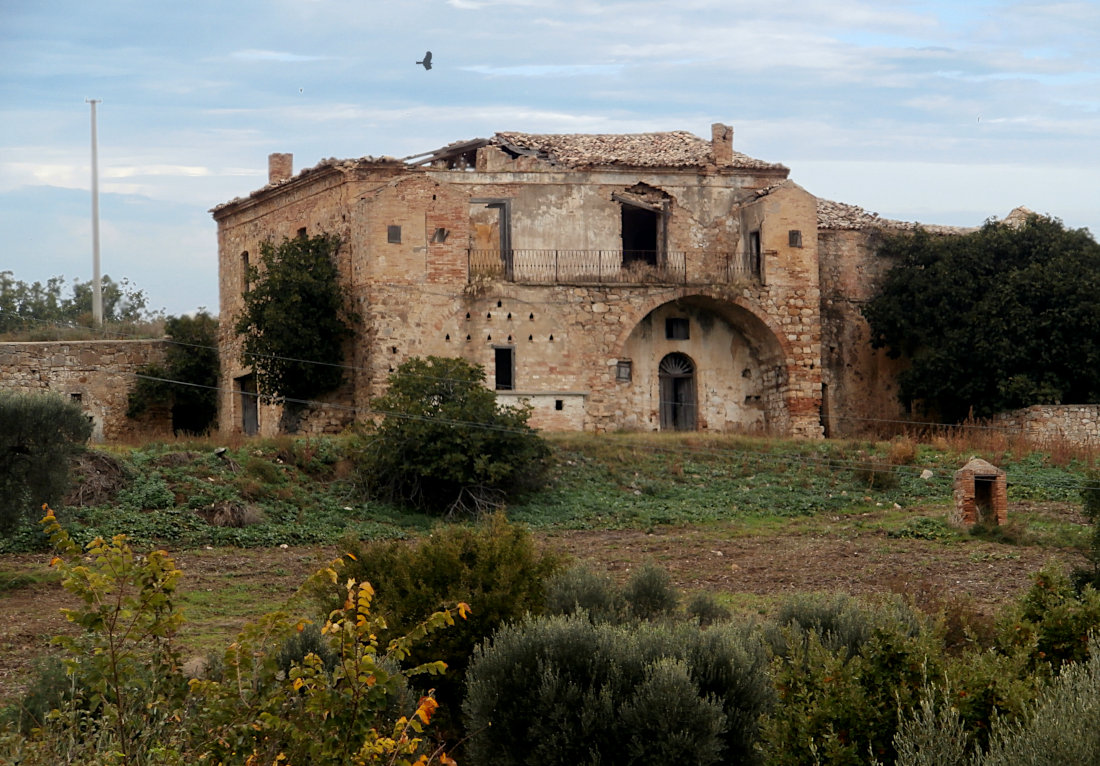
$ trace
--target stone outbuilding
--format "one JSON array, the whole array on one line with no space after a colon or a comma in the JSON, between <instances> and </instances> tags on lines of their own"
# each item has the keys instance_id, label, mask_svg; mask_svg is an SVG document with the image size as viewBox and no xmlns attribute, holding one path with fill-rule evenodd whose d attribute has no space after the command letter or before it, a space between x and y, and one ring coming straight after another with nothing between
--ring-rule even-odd
<instances>
[{"instance_id":1,"label":"stone outbuilding","mask_svg":"<svg viewBox=\"0 0 1100 766\"><path fill-rule=\"evenodd\" d=\"M951 521L954 525L969 528L977 524L999 525L1007 523L1007 476L1005 471L994 466L987 461L974 457L965 466L956 472L954 482L954 506Z\"/></svg>"}]
</instances>

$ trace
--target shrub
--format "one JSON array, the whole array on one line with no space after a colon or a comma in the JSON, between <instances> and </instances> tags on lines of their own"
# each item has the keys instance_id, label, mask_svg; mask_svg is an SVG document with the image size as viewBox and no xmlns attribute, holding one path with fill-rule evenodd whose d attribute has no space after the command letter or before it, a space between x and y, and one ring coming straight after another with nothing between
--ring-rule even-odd
<instances>
[{"instance_id":1,"label":"shrub","mask_svg":"<svg viewBox=\"0 0 1100 766\"><path fill-rule=\"evenodd\" d=\"M413 651L409 661L416 664L431 658L446 661L449 670L445 676L431 679L440 701L456 710L461 700L465 670L475 646L505 623L544 610L544 581L559 565L556 555L538 552L529 532L523 527L508 523L503 514L497 513L474 526L442 526L412 545L402 541L379 541L366 544L347 543L354 559L346 562L347 576L372 582L378 589L377 610L387 618L388 628L382 631L382 638L402 634L446 604L462 601L476 605L466 621L435 637L429 647ZM330 589L331 606L342 603L343 595Z\"/></svg>"},{"instance_id":2,"label":"shrub","mask_svg":"<svg viewBox=\"0 0 1100 766\"><path fill-rule=\"evenodd\" d=\"M1033 584L1020 601L1016 609L1003 617L998 641L1002 647L1026 647L1030 653L1030 661L1033 668L1048 666L1056 672L1065 662L1082 662L1089 656L1089 632L1100 630L1100 593L1088 586L1078 594L1065 572L1056 566L1047 566L1033 576Z\"/></svg>"},{"instance_id":3,"label":"shrub","mask_svg":"<svg viewBox=\"0 0 1100 766\"><path fill-rule=\"evenodd\" d=\"M700 626L704 627L728 620L731 616L730 610L721 605L712 593L705 591L701 591L694 594L688 601L686 605L686 612L688 616L696 621Z\"/></svg>"},{"instance_id":4,"label":"shrub","mask_svg":"<svg viewBox=\"0 0 1100 766\"><path fill-rule=\"evenodd\" d=\"M433 513L452 515L477 512L501 507L504 501L517 493L537 487L542 481L551 450L527 423L531 408L498 406L494 393L484 386L484 369L461 359L430 357L406 360L391 376L387 393L372 404L382 421L367 432L358 460L360 484L368 495Z\"/></svg>"},{"instance_id":5,"label":"shrub","mask_svg":"<svg viewBox=\"0 0 1100 766\"><path fill-rule=\"evenodd\" d=\"M476 650L468 675L468 691L463 710L468 730L474 733L469 746L472 762L501 764L654 763L753 763L758 717L772 701L763 646L749 630L727 626L704 631L690 624L637 623L629 626L593 623L580 614L568 617L530 618L521 624L506 626Z\"/></svg>"},{"instance_id":6,"label":"shrub","mask_svg":"<svg viewBox=\"0 0 1100 766\"><path fill-rule=\"evenodd\" d=\"M1087 557L1090 565L1083 567L1078 567L1074 569L1071 576L1076 587L1080 590L1086 585L1091 585L1095 588L1100 589L1100 471L1093 469L1088 472L1081 490L1081 498L1084 514L1092 526L1092 530Z\"/></svg>"},{"instance_id":7,"label":"shrub","mask_svg":"<svg viewBox=\"0 0 1100 766\"><path fill-rule=\"evenodd\" d=\"M764 750L768 765L793 766L809 763L844 765L865 763L869 753L889 764L893 759L893 738L897 725L897 710L915 707L919 688L928 674L935 674L939 649L930 631L921 631L919 620L898 603L862 608L850 600L837 598L827 601L800 601L789 606L780 629L772 628L771 642L779 651L771 667L780 702L764 722Z\"/></svg>"},{"instance_id":8,"label":"shrub","mask_svg":"<svg viewBox=\"0 0 1100 766\"><path fill-rule=\"evenodd\" d=\"M621 592L631 614L635 619L649 620L669 615L675 611L679 602L679 595L671 583L671 578L666 571L652 564L647 564L632 573Z\"/></svg>"},{"instance_id":9,"label":"shrub","mask_svg":"<svg viewBox=\"0 0 1100 766\"><path fill-rule=\"evenodd\" d=\"M44 503L60 503L68 486L70 457L79 451L92 433L92 425L77 405L62 400L59 396L2 392L0 396L0 511L0 531L8 531L32 518Z\"/></svg>"},{"instance_id":10,"label":"shrub","mask_svg":"<svg viewBox=\"0 0 1100 766\"><path fill-rule=\"evenodd\" d=\"M621 594L613 581L605 574L597 574L584 565L576 565L557 573L546 581L546 613L554 615L572 615L582 610L592 621L617 623L622 620L626 607Z\"/></svg>"}]
</instances>

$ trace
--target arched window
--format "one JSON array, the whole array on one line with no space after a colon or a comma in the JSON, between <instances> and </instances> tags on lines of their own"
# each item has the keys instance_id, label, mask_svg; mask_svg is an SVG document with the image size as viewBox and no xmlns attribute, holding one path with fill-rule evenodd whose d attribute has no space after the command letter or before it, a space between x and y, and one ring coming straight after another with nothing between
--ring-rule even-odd
<instances>
[{"instance_id":1,"label":"arched window","mask_svg":"<svg viewBox=\"0 0 1100 766\"><path fill-rule=\"evenodd\" d=\"M696 429L695 366L689 357L680 353L672 353L664 356L659 365L660 429L665 430L691 431Z\"/></svg>"}]
</instances>

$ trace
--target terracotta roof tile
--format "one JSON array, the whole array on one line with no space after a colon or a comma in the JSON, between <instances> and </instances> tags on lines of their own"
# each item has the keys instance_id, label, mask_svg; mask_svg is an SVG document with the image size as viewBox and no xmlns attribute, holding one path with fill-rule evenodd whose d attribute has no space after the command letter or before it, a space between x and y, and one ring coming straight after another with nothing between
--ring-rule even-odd
<instances>
[{"instance_id":1,"label":"terracotta roof tile","mask_svg":"<svg viewBox=\"0 0 1100 766\"><path fill-rule=\"evenodd\" d=\"M706 166L714 163L710 142L685 131L633 134L533 134L517 132L498 132L492 140L493 144L524 154L533 154L551 163L576 168L616 166L673 168ZM787 169L783 165L761 161L734 151L731 167L747 169Z\"/></svg>"}]
</instances>

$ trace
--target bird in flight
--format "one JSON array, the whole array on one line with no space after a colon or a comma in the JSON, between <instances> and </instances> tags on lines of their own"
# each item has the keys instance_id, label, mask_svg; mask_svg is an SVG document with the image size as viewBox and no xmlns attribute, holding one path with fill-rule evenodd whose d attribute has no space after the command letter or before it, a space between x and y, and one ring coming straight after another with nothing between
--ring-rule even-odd
<instances>
[{"instance_id":1,"label":"bird in flight","mask_svg":"<svg viewBox=\"0 0 1100 766\"><path fill-rule=\"evenodd\" d=\"M423 60L415 62L418 65L423 65L426 71L432 69L432 54L430 50L425 53Z\"/></svg>"}]
</instances>

